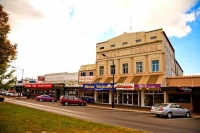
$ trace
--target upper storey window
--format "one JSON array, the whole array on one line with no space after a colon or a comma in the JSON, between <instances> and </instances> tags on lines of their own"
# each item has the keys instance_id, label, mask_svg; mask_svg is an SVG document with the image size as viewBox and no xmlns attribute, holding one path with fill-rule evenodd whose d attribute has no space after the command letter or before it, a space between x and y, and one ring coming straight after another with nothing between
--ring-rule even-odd
<instances>
[{"instance_id":1,"label":"upper storey window","mask_svg":"<svg viewBox=\"0 0 200 133\"><path fill-rule=\"evenodd\" d=\"M89 72L89 76L93 76L93 72Z\"/></svg>"},{"instance_id":2,"label":"upper storey window","mask_svg":"<svg viewBox=\"0 0 200 133\"><path fill-rule=\"evenodd\" d=\"M141 42L141 39L136 39L138 40L134 40L137 42Z\"/></svg>"},{"instance_id":3,"label":"upper storey window","mask_svg":"<svg viewBox=\"0 0 200 133\"><path fill-rule=\"evenodd\" d=\"M128 63L124 63L126 64L122 64L122 70L123 74L128 74Z\"/></svg>"},{"instance_id":4,"label":"upper storey window","mask_svg":"<svg viewBox=\"0 0 200 133\"><path fill-rule=\"evenodd\" d=\"M86 76L86 72L81 72L81 76Z\"/></svg>"},{"instance_id":5,"label":"upper storey window","mask_svg":"<svg viewBox=\"0 0 200 133\"><path fill-rule=\"evenodd\" d=\"M111 48L116 46L114 45L116 44L114 44L110 45Z\"/></svg>"},{"instance_id":6,"label":"upper storey window","mask_svg":"<svg viewBox=\"0 0 200 133\"><path fill-rule=\"evenodd\" d=\"M122 45L124 45L128 44L128 42L123 42Z\"/></svg>"},{"instance_id":7,"label":"upper storey window","mask_svg":"<svg viewBox=\"0 0 200 133\"><path fill-rule=\"evenodd\" d=\"M100 47L100 51L102 49L104 49L104 47Z\"/></svg>"},{"instance_id":8,"label":"upper storey window","mask_svg":"<svg viewBox=\"0 0 200 133\"><path fill-rule=\"evenodd\" d=\"M154 36L150 37L150 39L156 39L157 37L158 36Z\"/></svg>"},{"instance_id":9,"label":"upper storey window","mask_svg":"<svg viewBox=\"0 0 200 133\"><path fill-rule=\"evenodd\" d=\"M99 75L104 75L104 66L100 66L99 69Z\"/></svg>"},{"instance_id":10,"label":"upper storey window","mask_svg":"<svg viewBox=\"0 0 200 133\"><path fill-rule=\"evenodd\" d=\"M152 72L158 72L159 70L159 60L153 60L152 63Z\"/></svg>"}]
</instances>

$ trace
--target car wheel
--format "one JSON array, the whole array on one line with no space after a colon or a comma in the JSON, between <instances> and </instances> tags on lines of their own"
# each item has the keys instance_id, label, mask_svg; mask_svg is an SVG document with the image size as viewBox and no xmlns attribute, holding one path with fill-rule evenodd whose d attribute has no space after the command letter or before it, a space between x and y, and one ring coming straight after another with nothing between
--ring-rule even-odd
<instances>
[{"instance_id":1,"label":"car wheel","mask_svg":"<svg viewBox=\"0 0 200 133\"><path fill-rule=\"evenodd\" d=\"M81 103L81 106L84 106L84 103Z\"/></svg>"},{"instance_id":2,"label":"car wheel","mask_svg":"<svg viewBox=\"0 0 200 133\"><path fill-rule=\"evenodd\" d=\"M66 105L68 105L67 101L65 104Z\"/></svg>"},{"instance_id":3,"label":"car wheel","mask_svg":"<svg viewBox=\"0 0 200 133\"><path fill-rule=\"evenodd\" d=\"M42 99L39 100L42 101Z\"/></svg>"},{"instance_id":4,"label":"car wheel","mask_svg":"<svg viewBox=\"0 0 200 133\"><path fill-rule=\"evenodd\" d=\"M55 100L52 100L52 102L55 102Z\"/></svg>"},{"instance_id":5,"label":"car wheel","mask_svg":"<svg viewBox=\"0 0 200 133\"><path fill-rule=\"evenodd\" d=\"M160 117L160 115L158 114L156 114L156 117Z\"/></svg>"},{"instance_id":6,"label":"car wheel","mask_svg":"<svg viewBox=\"0 0 200 133\"><path fill-rule=\"evenodd\" d=\"M190 117L190 113L188 112L186 112L186 117L189 118Z\"/></svg>"},{"instance_id":7,"label":"car wheel","mask_svg":"<svg viewBox=\"0 0 200 133\"><path fill-rule=\"evenodd\" d=\"M168 118L172 118L172 113L170 111L167 115Z\"/></svg>"}]
</instances>

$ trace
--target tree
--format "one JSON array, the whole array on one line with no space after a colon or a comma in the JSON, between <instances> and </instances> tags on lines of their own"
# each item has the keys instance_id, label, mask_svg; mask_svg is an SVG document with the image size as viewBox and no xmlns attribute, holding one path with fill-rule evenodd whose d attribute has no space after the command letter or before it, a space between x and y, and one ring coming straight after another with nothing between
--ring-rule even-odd
<instances>
[{"instance_id":1,"label":"tree","mask_svg":"<svg viewBox=\"0 0 200 133\"><path fill-rule=\"evenodd\" d=\"M0 88L6 88L10 86L10 84L12 84L16 81L16 77L13 76L13 74L15 70L11 70L10 72L7 71L10 66L10 64L12 61L17 59L17 44L12 45L10 41L9 41L7 36L10 32L11 29L10 29L8 13L7 13L2 9L4 8L0 3ZM6 83L3 83L3 81L6 81Z\"/></svg>"}]
</instances>

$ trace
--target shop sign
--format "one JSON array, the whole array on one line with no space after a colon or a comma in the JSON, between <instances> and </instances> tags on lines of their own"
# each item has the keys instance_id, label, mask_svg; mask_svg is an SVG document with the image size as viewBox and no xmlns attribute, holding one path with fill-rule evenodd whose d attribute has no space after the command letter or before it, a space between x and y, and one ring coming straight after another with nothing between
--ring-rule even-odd
<instances>
[{"instance_id":1,"label":"shop sign","mask_svg":"<svg viewBox=\"0 0 200 133\"><path fill-rule=\"evenodd\" d=\"M112 84L83 84L83 89L88 90L112 90L113 88ZM115 87L114 90L116 90Z\"/></svg>"},{"instance_id":2,"label":"shop sign","mask_svg":"<svg viewBox=\"0 0 200 133\"><path fill-rule=\"evenodd\" d=\"M27 88L52 88L52 84L25 84L24 87Z\"/></svg>"},{"instance_id":3,"label":"shop sign","mask_svg":"<svg viewBox=\"0 0 200 133\"><path fill-rule=\"evenodd\" d=\"M182 91L187 92L191 92L193 90L191 88L185 87L180 87L179 89Z\"/></svg>"},{"instance_id":4,"label":"shop sign","mask_svg":"<svg viewBox=\"0 0 200 133\"><path fill-rule=\"evenodd\" d=\"M65 87L64 84L53 84L53 87L60 88L64 88Z\"/></svg>"},{"instance_id":5,"label":"shop sign","mask_svg":"<svg viewBox=\"0 0 200 133\"><path fill-rule=\"evenodd\" d=\"M133 86L135 87L133 88L160 88L162 86L159 84L138 84Z\"/></svg>"},{"instance_id":6,"label":"shop sign","mask_svg":"<svg viewBox=\"0 0 200 133\"><path fill-rule=\"evenodd\" d=\"M116 89L119 90L134 90L134 83L119 83L116 85Z\"/></svg>"}]
</instances>

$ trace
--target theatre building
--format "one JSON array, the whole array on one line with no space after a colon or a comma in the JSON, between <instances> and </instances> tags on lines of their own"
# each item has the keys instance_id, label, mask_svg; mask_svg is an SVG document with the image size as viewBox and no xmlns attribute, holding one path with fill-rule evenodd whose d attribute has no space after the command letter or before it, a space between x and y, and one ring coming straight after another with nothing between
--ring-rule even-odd
<instances>
[{"instance_id":1,"label":"theatre building","mask_svg":"<svg viewBox=\"0 0 200 133\"><path fill-rule=\"evenodd\" d=\"M162 103L167 96L161 89L162 86L166 86L165 76L172 76L183 75L183 71L175 58L175 51L163 29L153 30L154 31L143 32L125 33L116 37L110 39L106 41L102 42L96 44L96 77L92 82L95 87L91 86L87 86L85 89L94 87L94 93L95 101L99 103L103 103L112 104L112 93L113 73L115 86L114 93L114 100L115 104L131 105L146 106L151 106L156 103ZM106 85L105 89L99 88L96 86L104 86Z\"/></svg>"}]
</instances>

